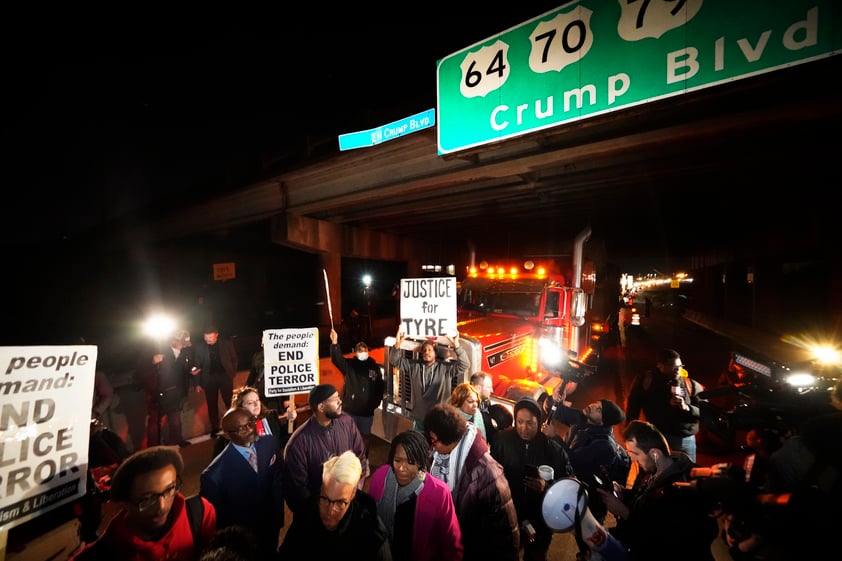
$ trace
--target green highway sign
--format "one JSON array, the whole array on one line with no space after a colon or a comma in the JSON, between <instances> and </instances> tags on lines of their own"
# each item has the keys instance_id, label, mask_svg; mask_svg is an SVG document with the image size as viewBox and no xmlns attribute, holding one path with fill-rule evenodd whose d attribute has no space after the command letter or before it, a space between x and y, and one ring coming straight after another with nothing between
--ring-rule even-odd
<instances>
[{"instance_id":1,"label":"green highway sign","mask_svg":"<svg viewBox=\"0 0 842 561\"><path fill-rule=\"evenodd\" d=\"M429 128L435 125L435 109L431 109L373 129L338 135L340 151L372 146L424 129Z\"/></svg>"},{"instance_id":2,"label":"green highway sign","mask_svg":"<svg viewBox=\"0 0 842 561\"><path fill-rule=\"evenodd\" d=\"M839 54L842 50L842 4L827 0L582 0L560 7L439 60L437 67L438 151L440 155L471 148L590 117ZM805 84L804 88L831 87L832 76L823 84Z\"/></svg>"}]
</instances>

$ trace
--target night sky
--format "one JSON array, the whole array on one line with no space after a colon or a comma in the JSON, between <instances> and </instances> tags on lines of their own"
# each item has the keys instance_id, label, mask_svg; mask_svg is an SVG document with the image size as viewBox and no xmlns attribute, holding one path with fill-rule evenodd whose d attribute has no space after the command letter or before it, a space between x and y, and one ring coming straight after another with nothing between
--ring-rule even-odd
<instances>
[{"instance_id":1,"label":"night sky","mask_svg":"<svg viewBox=\"0 0 842 561\"><path fill-rule=\"evenodd\" d=\"M418 6L308 6L268 11L241 7L203 8L188 12L152 9L146 5L99 12L40 10L36 13L10 13L5 19L2 40L4 87L4 209L0 237L5 244L63 239L147 205L182 204L246 186L275 169L300 162L308 146L315 155L338 150L337 135L376 126L435 107L436 60L558 6L564 2L527 2L504 9L481 2L460 3L458 13L446 2L426 2Z\"/></svg>"}]
</instances>

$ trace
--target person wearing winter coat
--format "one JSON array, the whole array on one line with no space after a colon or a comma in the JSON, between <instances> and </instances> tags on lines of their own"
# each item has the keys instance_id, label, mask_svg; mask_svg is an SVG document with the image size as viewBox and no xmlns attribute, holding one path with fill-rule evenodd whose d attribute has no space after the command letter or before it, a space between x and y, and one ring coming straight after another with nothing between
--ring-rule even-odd
<instances>
[{"instance_id":1,"label":"person wearing winter coat","mask_svg":"<svg viewBox=\"0 0 842 561\"><path fill-rule=\"evenodd\" d=\"M717 520L710 515L712 503L709 497L695 485L681 485L693 481L692 469L698 467L685 452L671 450L664 435L651 423L633 419L627 425L622 435L631 457L638 465L638 472L632 488L627 490L615 484L612 493L602 488L596 489L609 510L617 519L617 525L609 531L627 550L632 561L670 558L674 556L683 560L700 561L713 561L711 545L718 532Z\"/></svg>"},{"instance_id":2,"label":"person wearing winter coat","mask_svg":"<svg viewBox=\"0 0 842 561\"><path fill-rule=\"evenodd\" d=\"M570 407L567 401L556 402L553 420L569 427L564 440L557 436L552 437L564 445L576 476L588 489L588 503L589 509L598 522L603 523L608 511L596 492L600 484L610 487L616 482L625 488L630 468L630 460L622 444L617 442L613 433L613 427L625 421L625 413L614 401L603 399L591 403L581 410Z\"/></svg>"},{"instance_id":3,"label":"person wearing winter coat","mask_svg":"<svg viewBox=\"0 0 842 561\"><path fill-rule=\"evenodd\" d=\"M542 504L545 491L555 480L575 475L563 445L540 432L544 414L533 397L523 397L514 405L514 426L498 433L491 447L491 454L502 466L510 489L522 533L527 521L535 533L531 540L522 538L521 543L524 549L523 560L528 561L546 561L553 533L545 523L542 513ZM549 482L538 475L537 466L547 465L553 468L553 479Z\"/></svg>"},{"instance_id":4,"label":"person wearing winter coat","mask_svg":"<svg viewBox=\"0 0 842 561\"><path fill-rule=\"evenodd\" d=\"M500 465L490 454L487 444L474 425L468 423L459 410L449 404L436 404L429 409L424 419L424 432L433 449L433 462L430 473L445 482L452 493L462 534L465 561L485 561L492 559L503 561L515 561L519 560L520 538L517 515L508 482Z\"/></svg>"},{"instance_id":5,"label":"person wearing winter coat","mask_svg":"<svg viewBox=\"0 0 842 561\"><path fill-rule=\"evenodd\" d=\"M372 496L360 489L363 475L363 467L359 459L352 451L348 450L339 455L332 456L325 461L320 476L321 485L318 491L307 499L307 508L296 513L279 549L277 559L357 559L371 561L393 561L387 531L377 512L377 505Z\"/></svg>"},{"instance_id":6,"label":"person wearing winter coat","mask_svg":"<svg viewBox=\"0 0 842 561\"><path fill-rule=\"evenodd\" d=\"M379 467L372 476L368 492L377 500L379 514L389 532L393 558L417 561L462 561L463 549L460 529L451 492L447 485L430 474L429 444L422 434L414 430L407 430L396 435L392 440L387 463Z\"/></svg>"},{"instance_id":7,"label":"person wearing winter coat","mask_svg":"<svg viewBox=\"0 0 842 561\"><path fill-rule=\"evenodd\" d=\"M341 394L344 411L353 418L360 432L367 442L371 434L375 410L380 406L384 394L385 384L380 367L374 359L370 357L368 345L362 341L358 342L354 347L355 356L349 359L344 356L338 341L338 333L331 328L330 335L330 350L331 362L342 374L344 381Z\"/></svg>"},{"instance_id":8,"label":"person wearing winter coat","mask_svg":"<svg viewBox=\"0 0 842 561\"><path fill-rule=\"evenodd\" d=\"M312 416L295 430L284 449L283 479L285 500L291 511L296 515L304 510L312 497L317 496L322 482L322 472L324 464L331 456L336 456L350 450L359 458L364 470L363 480L369 475L369 467L367 447L356 425L350 417L343 412L343 404L336 387L330 384L321 384L314 387L310 392L308 400Z\"/></svg>"}]
</instances>

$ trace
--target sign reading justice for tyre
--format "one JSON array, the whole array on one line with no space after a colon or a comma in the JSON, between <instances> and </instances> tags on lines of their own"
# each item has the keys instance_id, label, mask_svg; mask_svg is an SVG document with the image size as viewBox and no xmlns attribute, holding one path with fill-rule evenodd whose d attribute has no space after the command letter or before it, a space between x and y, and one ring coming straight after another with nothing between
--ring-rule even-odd
<instances>
[{"instance_id":1,"label":"sign reading justice for tyre","mask_svg":"<svg viewBox=\"0 0 842 561\"><path fill-rule=\"evenodd\" d=\"M838 54L842 45L842 11L831 0L584 0L569 3L440 60L437 67L439 155L513 137L589 117ZM821 85L805 84L805 89Z\"/></svg>"}]
</instances>

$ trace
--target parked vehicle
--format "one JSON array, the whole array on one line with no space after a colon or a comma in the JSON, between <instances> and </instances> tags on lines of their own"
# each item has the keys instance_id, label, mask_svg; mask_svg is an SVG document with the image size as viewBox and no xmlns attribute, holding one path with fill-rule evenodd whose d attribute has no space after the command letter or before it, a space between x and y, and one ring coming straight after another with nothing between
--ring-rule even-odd
<instances>
[{"instance_id":1,"label":"parked vehicle","mask_svg":"<svg viewBox=\"0 0 842 561\"><path fill-rule=\"evenodd\" d=\"M702 418L702 430L709 432L724 450L735 448L738 432L752 429L777 431L783 436L796 433L803 422L812 416L833 411L830 396L831 390L842 374L840 363L826 363L817 359L790 366L765 359L734 352L731 360L743 372L734 382L707 389L699 393L698 398L703 401Z\"/></svg>"}]
</instances>

